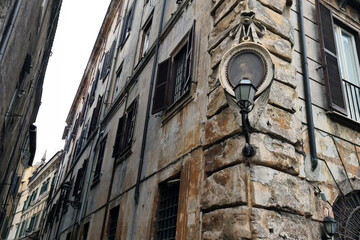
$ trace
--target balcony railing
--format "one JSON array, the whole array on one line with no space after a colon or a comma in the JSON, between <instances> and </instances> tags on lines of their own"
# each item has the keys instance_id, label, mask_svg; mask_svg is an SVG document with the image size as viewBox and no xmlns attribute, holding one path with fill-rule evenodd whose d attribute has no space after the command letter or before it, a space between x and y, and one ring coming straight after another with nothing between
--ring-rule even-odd
<instances>
[{"instance_id":1,"label":"balcony railing","mask_svg":"<svg viewBox=\"0 0 360 240\"><path fill-rule=\"evenodd\" d=\"M344 89L345 99L347 107L348 117L356 121L360 121L360 87L343 79L343 83Z\"/></svg>"}]
</instances>

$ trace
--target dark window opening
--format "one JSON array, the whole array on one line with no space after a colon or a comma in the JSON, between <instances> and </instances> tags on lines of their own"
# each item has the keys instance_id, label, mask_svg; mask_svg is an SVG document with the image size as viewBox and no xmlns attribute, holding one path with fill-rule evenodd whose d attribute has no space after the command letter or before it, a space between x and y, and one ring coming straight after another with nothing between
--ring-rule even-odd
<instances>
[{"instance_id":1,"label":"dark window opening","mask_svg":"<svg viewBox=\"0 0 360 240\"><path fill-rule=\"evenodd\" d=\"M83 240L87 240L88 233L89 229L89 222L84 225L83 234Z\"/></svg>"},{"instance_id":2,"label":"dark window opening","mask_svg":"<svg viewBox=\"0 0 360 240\"><path fill-rule=\"evenodd\" d=\"M113 240L115 239L117 224L119 212L119 206L113 207L110 211L109 221L108 234L107 240Z\"/></svg>"},{"instance_id":3,"label":"dark window opening","mask_svg":"<svg viewBox=\"0 0 360 240\"><path fill-rule=\"evenodd\" d=\"M159 185L160 192L159 190L159 200L157 218L156 240L175 240L176 236L176 227L178 210L179 190L179 180L172 180L167 182Z\"/></svg>"},{"instance_id":4,"label":"dark window opening","mask_svg":"<svg viewBox=\"0 0 360 240\"><path fill-rule=\"evenodd\" d=\"M129 151L131 148L133 137L135 125L136 118L137 100L135 100L130 106L127 110L125 115L119 119L116 137L112 156L116 158L120 156L124 153Z\"/></svg>"},{"instance_id":5,"label":"dark window opening","mask_svg":"<svg viewBox=\"0 0 360 240\"><path fill-rule=\"evenodd\" d=\"M98 157L94 174L93 182L96 182L100 180L101 170L103 160L106 146L106 136L102 141L100 145Z\"/></svg>"}]
</instances>

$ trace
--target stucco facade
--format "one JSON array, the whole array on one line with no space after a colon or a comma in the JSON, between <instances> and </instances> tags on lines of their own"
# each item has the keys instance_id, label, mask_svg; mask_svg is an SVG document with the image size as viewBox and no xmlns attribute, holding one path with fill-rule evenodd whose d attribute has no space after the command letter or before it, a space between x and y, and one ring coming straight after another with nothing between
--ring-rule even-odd
<instances>
[{"instance_id":1,"label":"stucco facade","mask_svg":"<svg viewBox=\"0 0 360 240\"><path fill-rule=\"evenodd\" d=\"M25 171L23 186L20 193L21 197L17 209L17 213L13 220L10 233L7 239L39 239L39 233L42 228L46 213L46 209L49 196L50 196L58 173L58 169L63 157L61 150L47 161L43 157L42 161L33 167L27 168ZM26 173L33 173L30 175Z\"/></svg>"},{"instance_id":2,"label":"stucco facade","mask_svg":"<svg viewBox=\"0 0 360 240\"><path fill-rule=\"evenodd\" d=\"M0 4L0 119L0 239L5 239L9 231L10 224L17 205L17 188L24 169L32 164L36 149L36 127L34 123L41 103L42 87L45 73L57 25L58 13L62 1L54 0L38 0L34 1L12 0L4 0Z\"/></svg>"},{"instance_id":3,"label":"stucco facade","mask_svg":"<svg viewBox=\"0 0 360 240\"><path fill-rule=\"evenodd\" d=\"M327 43L319 38L325 30L318 24L317 13L327 11L329 19L320 14L319 19L330 21L323 25L344 22L351 27L355 41L360 30L358 2L316 1L215 0L149 1L138 0L126 1L112 0L68 116L63 138L66 139L64 160L59 170L60 174L49 208L48 219L44 229L43 239L163 239L164 235L178 239L314 239L326 237L323 222L327 215L334 217L338 224L336 239L347 239L349 231L341 209L346 208L347 219L357 215L358 202L351 206L343 199L357 198L359 187L358 123L355 117L334 106L333 81L327 80L337 74L326 74L330 67L324 64L323 50ZM269 54L271 79L258 95L247 121L250 132L250 142L257 152L253 157L243 157L242 150L245 140L240 109L229 92L219 83L225 54L239 44L250 40ZM242 38L240 24L245 24L243 17L246 12L253 13L252 39ZM306 95L306 82L309 83L310 97ZM353 106L348 101L343 107ZM338 92L342 93L341 83Z\"/></svg>"}]
</instances>

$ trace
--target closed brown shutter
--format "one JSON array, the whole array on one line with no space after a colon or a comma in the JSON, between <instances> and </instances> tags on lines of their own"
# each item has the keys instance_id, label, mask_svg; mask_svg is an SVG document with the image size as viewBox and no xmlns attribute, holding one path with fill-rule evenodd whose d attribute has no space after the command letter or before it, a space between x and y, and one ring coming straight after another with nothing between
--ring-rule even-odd
<instances>
[{"instance_id":1,"label":"closed brown shutter","mask_svg":"<svg viewBox=\"0 0 360 240\"><path fill-rule=\"evenodd\" d=\"M336 47L334 32L333 17L332 19L331 11L317 0L316 2L317 16L319 32L319 38L321 49L323 69L324 76L324 80L327 92L327 96L329 103L330 108L339 112L346 115L347 114L342 81L340 74L340 71L338 63Z\"/></svg>"},{"instance_id":2,"label":"closed brown shutter","mask_svg":"<svg viewBox=\"0 0 360 240\"><path fill-rule=\"evenodd\" d=\"M115 144L114 144L112 157L116 157L115 158L121 153L122 149L122 140L124 125L125 118L123 117L122 117L119 119L118 126L115 140Z\"/></svg>"},{"instance_id":3,"label":"closed brown shutter","mask_svg":"<svg viewBox=\"0 0 360 240\"><path fill-rule=\"evenodd\" d=\"M170 73L171 61L169 57L168 59L158 64L158 68L157 77L154 93L153 103L152 114L154 114L163 110L167 107L168 103L168 99L167 95L169 82L170 78Z\"/></svg>"},{"instance_id":4,"label":"closed brown shutter","mask_svg":"<svg viewBox=\"0 0 360 240\"><path fill-rule=\"evenodd\" d=\"M183 87L184 91L184 92L190 89L189 88L189 87L192 80L192 72L193 58L194 52L195 26L195 20L188 36L187 50L186 57L186 63L185 78L185 82Z\"/></svg>"}]
</instances>

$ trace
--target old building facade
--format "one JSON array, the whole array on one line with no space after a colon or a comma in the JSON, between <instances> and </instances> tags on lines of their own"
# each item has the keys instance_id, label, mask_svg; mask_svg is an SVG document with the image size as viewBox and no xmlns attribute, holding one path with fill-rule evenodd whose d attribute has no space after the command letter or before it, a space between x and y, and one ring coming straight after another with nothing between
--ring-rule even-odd
<instances>
[{"instance_id":1,"label":"old building facade","mask_svg":"<svg viewBox=\"0 0 360 240\"><path fill-rule=\"evenodd\" d=\"M9 226L11 222L11 216L15 211L18 199L16 194L20 179L25 168L32 163L36 148L36 128L34 124L41 101L42 87L46 68L50 54L57 24L58 14L61 4L61 0L38 0L34 1L12 0L3 0L0 5L0 120L0 239L5 239L9 231Z\"/></svg>"},{"instance_id":2,"label":"old building facade","mask_svg":"<svg viewBox=\"0 0 360 240\"><path fill-rule=\"evenodd\" d=\"M59 177L49 208L43 235L44 239L274 239L325 239L324 219L328 216L335 218L338 227L334 239L348 239L359 235L360 226L356 219L360 213L359 176L359 96L357 92L360 84L358 44L360 27L359 18L359 1L311 0L300 1L282 0L269 1L263 0L188 0L178 1L156 0L113 0L110 5L70 111L63 137L66 141L65 156L59 171ZM238 81L249 77L258 89L253 107L244 122L239 107L234 100L234 88ZM246 126L250 131L250 143L256 151L253 157L245 157L242 150L246 143Z\"/></svg>"},{"instance_id":3,"label":"old building facade","mask_svg":"<svg viewBox=\"0 0 360 240\"><path fill-rule=\"evenodd\" d=\"M38 163L36 169L28 180L27 187L21 194L22 198L19 202L17 209L20 214L19 218L13 220L12 225L12 230L11 235L8 236L8 239L39 239L39 234L43 224L46 213L47 203L57 177L58 169L63 157L63 152L59 151L50 159L46 163L44 157L40 163Z\"/></svg>"}]
</instances>

